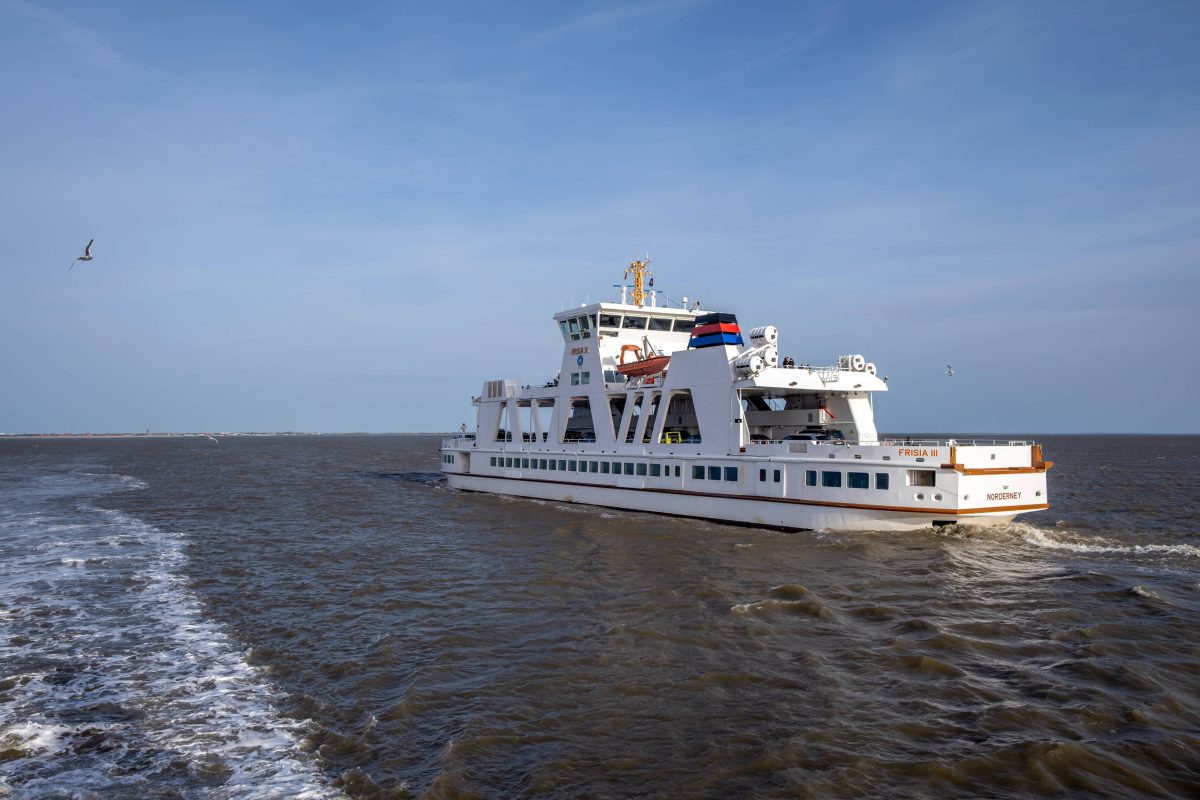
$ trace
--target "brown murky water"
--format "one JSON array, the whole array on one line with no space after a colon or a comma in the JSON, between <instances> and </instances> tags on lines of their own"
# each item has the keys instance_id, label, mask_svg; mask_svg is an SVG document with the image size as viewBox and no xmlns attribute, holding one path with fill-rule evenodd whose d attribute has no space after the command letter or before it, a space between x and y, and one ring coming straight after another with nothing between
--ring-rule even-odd
<instances>
[{"instance_id":1,"label":"brown murky water","mask_svg":"<svg viewBox=\"0 0 1200 800\"><path fill-rule=\"evenodd\" d=\"M855 797L1196 796L1200 785L1200 527L1197 514L1200 437L1041 437L1052 460L1050 510L996 531L952 527L913 533L782 533L599 509L454 492L439 480L436 436L226 438L222 440L0 441L0 673L0 777L15 797Z\"/></svg>"}]
</instances>

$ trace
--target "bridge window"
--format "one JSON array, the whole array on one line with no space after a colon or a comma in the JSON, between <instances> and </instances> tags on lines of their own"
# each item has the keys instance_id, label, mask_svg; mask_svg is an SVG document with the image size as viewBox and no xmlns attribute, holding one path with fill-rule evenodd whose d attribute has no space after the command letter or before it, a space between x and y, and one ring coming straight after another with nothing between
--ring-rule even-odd
<instances>
[{"instance_id":1,"label":"bridge window","mask_svg":"<svg viewBox=\"0 0 1200 800\"><path fill-rule=\"evenodd\" d=\"M879 490L885 490L889 489L889 473L875 473L875 488Z\"/></svg>"},{"instance_id":2,"label":"bridge window","mask_svg":"<svg viewBox=\"0 0 1200 800\"><path fill-rule=\"evenodd\" d=\"M674 323L674 331L690 332L694 326L694 321L690 319L677 319Z\"/></svg>"},{"instance_id":3,"label":"bridge window","mask_svg":"<svg viewBox=\"0 0 1200 800\"><path fill-rule=\"evenodd\" d=\"M649 320L648 329L654 331L669 331L671 328L671 324L672 320L669 318L661 318L651 317Z\"/></svg>"},{"instance_id":4,"label":"bridge window","mask_svg":"<svg viewBox=\"0 0 1200 800\"><path fill-rule=\"evenodd\" d=\"M822 471L822 486L825 487L837 488L842 486L842 473L833 471Z\"/></svg>"},{"instance_id":5,"label":"bridge window","mask_svg":"<svg viewBox=\"0 0 1200 800\"><path fill-rule=\"evenodd\" d=\"M599 327L605 327L616 328L620 327L621 319L621 315L605 314L599 314Z\"/></svg>"},{"instance_id":6,"label":"bridge window","mask_svg":"<svg viewBox=\"0 0 1200 800\"><path fill-rule=\"evenodd\" d=\"M863 472L847 472L847 482L848 488L863 489L870 489L870 477L869 473Z\"/></svg>"},{"instance_id":7,"label":"bridge window","mask_svg":"<svg viewBox=\"0 0 1200 800\"><path fill-rule=\"evenodd\" d=\"M646 329L647 317L629 316L625 316L623 323L623 327L627 329Z\"/></svg>"}]
</instances>

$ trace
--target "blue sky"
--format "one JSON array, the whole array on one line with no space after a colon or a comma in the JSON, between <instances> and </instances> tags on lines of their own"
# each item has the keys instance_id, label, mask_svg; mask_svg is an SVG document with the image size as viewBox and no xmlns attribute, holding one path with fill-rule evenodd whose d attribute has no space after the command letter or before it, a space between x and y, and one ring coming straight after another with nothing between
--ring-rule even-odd
<instances>
[{"instance_id":1,"label":"blue sky","mask_svg":"<svg viewBox=\"0 0 1200 800\"><path fill-rule=\"evenodd\" d=\"M549 316L567 304L606 297L629 258L650 252L661 288L781 329L781 352L815 364L860 351L890 377L891 392L875 404L881 430L1024 432L1196 432L1200 321L1200 6L1193 2L734 3L730 2L549 3L0 2L0 432L168 430L446 431L470 416L469 398L487 378L547 379L556 370L561 344ZM65 274L69 262L93 236L96 259Z\"/></svg>"}]
</instances>

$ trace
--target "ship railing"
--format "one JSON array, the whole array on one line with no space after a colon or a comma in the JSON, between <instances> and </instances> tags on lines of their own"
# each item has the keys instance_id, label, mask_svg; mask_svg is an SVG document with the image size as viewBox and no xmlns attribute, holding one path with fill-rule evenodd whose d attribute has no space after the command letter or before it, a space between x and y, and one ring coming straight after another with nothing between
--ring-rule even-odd
<instances>
[{"instance_id":1,"label":"ship railing","mask_svg":"<svg viewBox=\"0 0 1200 800\"><path fill-rule=\"evenodd\" d=\"M1011 439L952 438L946 439L922 439L898 438L890 437L871 442L859 442L864 445L899 446L899 447L918 446L926 447L933 446L941 447L960 446L1005 446L1026 447L1036 444L1036 440L1028 439L1019 440Z\"/></svg>"},{"instance_id":2,"label":"ship railing","mask_svg":"<svg viewBox=\"0 0 1200 800\"><path fill-rule=\"evenodd\" d=\"M868 447L877 446L900 447L1001 446L1027 447L1036 444L1036 440L980 439L975 438L965 439L914 439L906 438L881 438L877 440L806 439L752 440L749 444L755 446L803 443L808 445L837 447L842 446L853 446Z\"/></svg>"},{"instance_id":3,"label":"ship railing","mask_svg":"<svg viewBox=\"0 0 1200 800\"><path fill-rule=\"evenodd\" d=\"M441 448L458 448L470 446L474 444L476 437L475 433L456 433L450 436L441 438Z\"/></svg>"}]
</instances>

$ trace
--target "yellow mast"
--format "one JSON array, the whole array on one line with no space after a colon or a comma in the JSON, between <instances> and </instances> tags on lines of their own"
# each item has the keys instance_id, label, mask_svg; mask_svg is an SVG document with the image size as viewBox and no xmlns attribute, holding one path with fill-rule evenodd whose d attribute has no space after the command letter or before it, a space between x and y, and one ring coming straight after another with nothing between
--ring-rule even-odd
<instances>
[{"instance_id":1,"label":"yellow mast","mask_svg":"<svg viewBox=\"0 0 1200 800\"><path fill-rule=\"evenodd\" d=\"M644 306L645 297L644 282L644 277L648 276L652 277L653 273L649 271L648 266L651 263L648 257L645 261L639 260L632 261L623 276L627 279L632 272L634 279L634 283L632 299L634 304L640 308Z\"/></svg>"}]
</instances>

